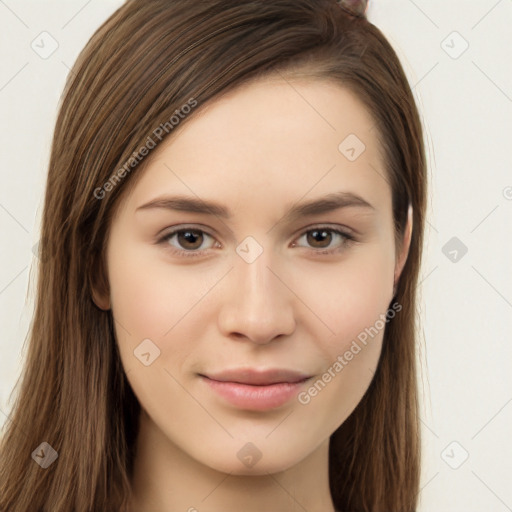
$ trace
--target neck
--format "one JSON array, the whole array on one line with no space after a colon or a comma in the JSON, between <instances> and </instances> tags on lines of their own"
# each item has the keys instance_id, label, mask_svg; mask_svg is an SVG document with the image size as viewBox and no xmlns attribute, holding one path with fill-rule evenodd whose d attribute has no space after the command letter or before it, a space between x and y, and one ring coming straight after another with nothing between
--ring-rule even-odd
<instances>
[{"instance_id":1,"label":"neck","mask_svg":"<svg viewBox=\"0 0 512 512\"><path fill-rule=\"evenodd\" d=\"M244 512L295 512L300 509L310 512L335 512L330 493L328 475L328 455L329 439L325 440L315 451L294 466L276 473L270 473L263 470L263 474L243 475L222 472L203 464L183 451L163 433L144 412L141 416L132 483L132 495L129 512L151 511L218 512L227 512L244 510Z\"/></svg>"}]
</instances>

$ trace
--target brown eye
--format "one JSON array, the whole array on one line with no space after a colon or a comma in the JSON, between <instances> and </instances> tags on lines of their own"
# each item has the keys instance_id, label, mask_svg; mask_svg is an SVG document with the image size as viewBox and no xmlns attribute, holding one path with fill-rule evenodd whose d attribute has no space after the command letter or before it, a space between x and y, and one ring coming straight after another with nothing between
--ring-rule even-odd
<instances>
[{"instance_id":1,"label":"brown eye","mask_svg":"<svg viewBox=\"0 0 512 512\"><path fill-rule=\"evenodd\" d=\"M201 229L189 228L176 229L162 236L157 242L159 244L164 244L174 255L186 257L204 257L209 253L209 249L221 247L213 236ZM351 244L356 242L355 236L334 228L320 226L303 232L299 239L306 238L307 246L299 245L301 247L309 248L311 252L318 254L333 254L347 249ZM210 245L204 246L204 242L210 239ZM298 246L295 242L292 246ZM338 241L338 244L332 243Z\"/></svg>"},{"instance_id":2,"label":"brown eye","mask_svg":"<svg viewBox=\"0 0 512 512\"><path fill-rule=\"evenodd\" d=\"M324 253L328 252L333 253L341 251L348 247L352 243L356 241L354 236L350 234L340 230L328 227L317 227L303 233L299 239L306 238L306 248L310 248L313 252ZM333 245L337 238L338 244Z\"/></svg>"},{"instance_id":3,"label":"brown eye","mask_svg":"<svg viewBox=\"0 0 512 512\"><path fill-rule=\"evenodd\" d=\"M307 242L314 248L324 249L328 247L332 239L332 235L329 230L323 229L315 229L307 233Z\"/></svg>"},{"instance_id":4,"label":"brown eye","mask_svg":"<svg viewBox=\"0 0 512 512\"><path fill-rule=\"evenodd\" d=\"M176 232L178 241L181 246L186 249L198 249L203 242L204 238L200 230L193 230L189 229L187 230L183 230Z\"/></svg>"},{"instance_id":5,"label":"brown eye","mask_svg":"<svg viewBox=\"0 0 512 512\"><path fill-rule=\"evenodd\" d=\"M173 253L185 256L198 256L203 255L207 250L215 245L215 241L213 237L201 229L187 228L183 228L181 229L177 229L166 234L158 240L158 243L164 244L170 248ZM208 238L211 239L210 245L205 246L205 242Z\"/></svg>"}]
</instances>

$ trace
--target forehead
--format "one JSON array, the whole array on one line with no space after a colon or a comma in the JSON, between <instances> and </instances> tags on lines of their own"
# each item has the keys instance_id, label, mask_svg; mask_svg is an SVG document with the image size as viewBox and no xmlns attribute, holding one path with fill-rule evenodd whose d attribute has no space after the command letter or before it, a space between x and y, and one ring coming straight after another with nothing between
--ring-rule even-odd
<instances>
[{"instance_id":1,"label":"forehead","mask_svg":"<svg viewBox=\"0 0 512 512\"><path fill-rule=\"evenodd\" d=\"M272 203L296 201L305 196L313 197L341 190L361 194L379 209L389 206L391 192L387 183L378 132L372 117L363 104L351 91L333 82L314 79L289 79L273 76L246 84L198 108L187 122L180 126L155 149L130 195L130 201L138 204L159 194L170 192L215 199L228 204L240 204L257 197L266 198L265 207Z\"/></svg>"}]
</instances>

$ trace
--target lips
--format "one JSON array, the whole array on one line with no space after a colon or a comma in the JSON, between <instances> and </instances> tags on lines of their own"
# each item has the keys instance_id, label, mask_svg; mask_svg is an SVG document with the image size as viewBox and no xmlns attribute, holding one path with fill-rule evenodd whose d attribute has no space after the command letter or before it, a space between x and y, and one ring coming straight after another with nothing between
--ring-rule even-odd
<instances>
[{"instance_id":1,"label":"lips","mask_svg":"<svg viewBox=\"0 0 512 512\"><path fill-rule=\"evenodd\" d=\"M257 386L267 386L280 383L299 383L306 380L312 376L305 373L287 369L280 369L260 370L252 368L239 368L225 371L200 375L209 379L220 382L229 382Z\"/></svg>"},{"instance_id":2,"label":"lips","mask_svg":"<svg viewBox=\"0 0 512 512\"><path fill-rule=\"evenodd\" d=\"M255 411L265 411L275 409L290 403L295 396L303 389L310 377L306 374L284 369L260 371L252 369L238 369L207 375L200 375L201 379L207 387L224 402L239 409Z\"/></svg>"}]
</instances>

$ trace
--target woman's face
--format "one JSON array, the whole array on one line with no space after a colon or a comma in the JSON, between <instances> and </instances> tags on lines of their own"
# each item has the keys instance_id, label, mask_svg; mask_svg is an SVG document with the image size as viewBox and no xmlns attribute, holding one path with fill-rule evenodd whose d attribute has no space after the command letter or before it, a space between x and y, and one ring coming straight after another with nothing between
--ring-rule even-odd
<instances>
[{"instance_id":1,"label":"woman's face","mask_svg":"<svg viewBox=\"0 0 512 512\"><path fill-rule=\"evenodd\" d=\"M200 463L232 474L261 474L285 470L320 448L356 407L367 390L379 360L387 312L401 314L390 307L395 272L405 261L395 256L391 194L373 120L353 94L335 84L321 81L273 79L254 82L206 106L156 149L140 180L123 200L113 221L106 254L110 295L95 301L112 308L123 367L143 410L169 443ZM192 204L216 203L216 213L194 211ZM308 380L293 384L275 384L304 378ZM220 375L224 372L239 370L240 375ZM269 369L296 373L269 374ZM329 195L333 202L322 202Z\"/></svg>"}]
</instances>

